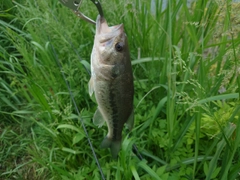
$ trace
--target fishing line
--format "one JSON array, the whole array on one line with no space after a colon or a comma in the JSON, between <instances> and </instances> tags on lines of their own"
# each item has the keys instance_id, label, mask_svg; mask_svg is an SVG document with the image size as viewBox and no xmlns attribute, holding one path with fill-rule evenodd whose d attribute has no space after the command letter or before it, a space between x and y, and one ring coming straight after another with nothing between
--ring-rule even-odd
<instances>
[{"instance_id":1,"label":"fishing line","mask_svg":"<svg viewBox=\"0 0 240 180\"><path fill-rule=\"evenodd\" d=\"M71 47L77 56L80 62L81 62L83 61L79 54L78 53L71 40L70 41L70 37L68 37L65 33L66 38L68 42L71 46ZM143 160L143 158L136 145L134 143L132 149L132 150L135 155L141 160ZM84 68L88 74L90 76L91 76L91 72L81 63ZM129 135L128 137L130 138L131 136Z\"/></svg>"},{"instance_id":2,"label":"fishing line","mask_svg":"<svg viewBox=\"0 0 240 180\"><path fill-rule=\"evenodd\" d=\"M135 155L141 160L143 160L143 158L136 145L134 143L132 149L132 150ZM79 59L80 63L82 60L82 59L78 53L72 42L69 37L66 37L66 38L68 42L71 46L75 53ZM91 72L81 63L84 68L89 75L90 76L91 76ZM128 139L129 138L131 137L129 133Z\"/></svg>"},{"instance_id":3,"label":"fishing line","mask_svg":"<svg viewBox=\"0 0 240 180\"><path fill-rule=\"evenodd\" d=\"M131 145L133 146L132 149L133 152L142 162L143 158L138 149L136 145L135 144Z\"/></svg>"},{"instance_id":4,"label":"fishing line","mask_svg":"<svg viewBox=\"0 0 240 180\"><path fill-rule=\"evenodd\" d=\"M62 66L59 60L56 52L52 44L50 43L52 49L54 53L54 58L55 58L58 65L60 69L62 75L67 87L72 101L74 105L76 111L78 115L80 121L85 133L87 139L91 149L97 165L101 175L102 180L105 180L105 177L102 170L101 166L99 162L93 146L88 134L87 130L85 126L82 117L81 119L81 115L77 106L76 102L74 98L68 82L66 79L66 77L63 71L62 70Z\"/></svg>"},{"instance_id":5,"label":"fishing line","mask_svg":"<svg viewBox=\"0 0 240 180\"><path fill-rule=\"evenodd\" d=\"M143 160L143 158L136 145L134 143L133 145L132 150L135 155L141 160ZM78 58L80 62L82 61L82 59L79 55L77 51L69 37L66 37L66 38L68 42L71 46ZM81 62L82 65L90 77L91 75L91 73ZM131 136L129 135L128 137L130 138Z\"/></svg>"},{"instance_id":6,"label":"fishing line","mask_svg":"<svg viewBox=\"0 0 240 180\"><path fill-rule=\"evenodd\" d=\"M67 86L72 100L74 104L76 111L77 111L84 129L84 131L87 130L86 129L83 122L82 117L81 119L80 114L73 96L69 85L63 72L62 71L62 67L60 63L54 48L51 44L51 46L54 52L55 58L61 71L62 75ZM79 55L71 40L70 41L70 37L65 34L65 36L68 42L71 46L73 50L77 56L80 62L82 62L83 61L81 57ZM141 160L143 160L143 158L136 145L134 144L133 143L132 152ZM95 2L92 0L90 0L94 3L98 10L101 16L103 16L103 13L101 5L99 2ZM86 67L83 63L81 63L84 68L88 74L90 77L91 75L91 73ZM51 12L51 13L56 21L59 22L57 17ZM92 145L90 139L87 140L91 143L89 143L92 149ZM96 154L93 148L92 151L94 151L94 158L95 156L96 158ZM99 164L97 159L95 158L97 163L98 164ZM88 134L87 137L88 138L89 138ZM85 132L86 133L87 133L87 131ZM130 134L129 137L130 139ZM103 175L102 172L101 174ZM105 179L104 177L103 179ZM101 167L100 168L101 170Z\"/></svg>"}]
</instances>

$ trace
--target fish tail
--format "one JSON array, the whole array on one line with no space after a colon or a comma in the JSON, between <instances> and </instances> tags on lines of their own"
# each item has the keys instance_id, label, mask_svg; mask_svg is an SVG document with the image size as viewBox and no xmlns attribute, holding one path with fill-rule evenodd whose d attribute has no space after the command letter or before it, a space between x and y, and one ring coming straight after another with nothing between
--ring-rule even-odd
<instances>
[{"instance_id":1,"label":"fish tail","mask_svg":"<svg viewBox=\"0 0 240 180\"><path fill-rule=\"evenodd\" d=\"M116 159L118 155L119 150L120 152L121 144L121 140L119 141L114 141L111 139L107 137L105 137L101 144L101 148L110 148L112 156L112 157Z\"/></svg>"}]
</instances>

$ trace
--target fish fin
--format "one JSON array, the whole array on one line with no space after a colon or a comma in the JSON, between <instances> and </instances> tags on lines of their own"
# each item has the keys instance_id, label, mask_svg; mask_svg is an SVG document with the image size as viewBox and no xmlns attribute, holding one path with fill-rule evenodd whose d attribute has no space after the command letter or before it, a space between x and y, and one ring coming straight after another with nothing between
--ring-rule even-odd
<instances>
[{"instance_id":1,"label":"fish fin","mask_svg":"<svg viewBox=\"0 0 240 180\"><path fill-rule=\"evenodd\" d=\"M91 97L94 91L94 84L92 83L94 83L92 78L91 78L88 84L89 94Z\"/></svg>"},{"instance_id":2,"label":"fish fin","mask_svg":"<svg viewBox=\"0 0 240 180\"><path fill-rule=\"evenodd\" d=\"M131 131L134 125L134 111L133 109L126 123L127 127L128 127L129 131Z\"/></svg>"},{"instance_id":3,"label":"fish fin","mask_svg":"<svg viewBox=\"0 0 240 180\"><path fill-rule=\"evenodd\" d=\"M100 111L99 110L98 108L95 112L94 116L93 117L93 121L94 125L98 126L100 129L101 125L102 127L105 121Z\"/></svg>"},{"instance_id":4,"label":"fish fin","mask_svg":"<svg viewBox=\"0 0 240 180\"><path fill-rule=\"evenodd\" d=\"M111 139L107 137L106 136L102 142L100 147L103 148L110 148L111 154L114 159L116 159L118 156L119 150L120 152L121 145L121 141L114 141Z\"/></svg>"}]
</instances>

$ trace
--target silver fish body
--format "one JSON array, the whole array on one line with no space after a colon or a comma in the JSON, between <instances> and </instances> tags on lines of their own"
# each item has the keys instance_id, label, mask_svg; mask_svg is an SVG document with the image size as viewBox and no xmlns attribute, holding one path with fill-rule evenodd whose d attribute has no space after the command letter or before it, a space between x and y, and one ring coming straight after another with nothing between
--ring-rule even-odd
<instances>
[{"instance_id":1,"label":"silver fish body","mask_svg":"<svg viewBox=\"0 0 240 180\"><path fill-rule=\"evenodd\" d=\"M89 84L89 94L92 95L94 91L98 107L95 113L93 119L94 124L100 127L106 121L108 128L108 134L102 142L101 145L102 148L110 148L112 156L116 158L121 147L122 133L125 122L127 125L129 130L131 130L134 122L133 111L133 97L134 93L133 78L129 49L126 35L122 24L110 27L108 25L106 21L103 17L99 16L98 15L96 23L96 31L93 48L91 56L91 78Z\"/></svg>"}]
</instances>

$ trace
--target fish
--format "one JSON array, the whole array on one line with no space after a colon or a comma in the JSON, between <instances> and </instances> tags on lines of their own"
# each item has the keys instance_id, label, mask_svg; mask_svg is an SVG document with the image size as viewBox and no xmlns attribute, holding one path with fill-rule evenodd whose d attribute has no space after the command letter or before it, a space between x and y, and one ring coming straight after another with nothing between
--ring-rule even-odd
<instances>
[{"instance_id":1,"label":"fish","mask_svg":"<svg viewBox=\"0 0 240 180\"><path fill-rule=\"evenodd\" d=\"M100 146L102 148L110 148L111 154L113 158L117 158L121 148L122 132L125 123L130 132L132 130L134 123L134 111L133 104L134 92L133 75L130 57L130 55L127 37L124 31L123 24L113 26L109 26L105 18L99 15L98 16L96 22L96 31L94 39L94 43L91 55L91 77L89 83L89 93L91 97L93 92L98 106L96 112L94 113L93 120L94 125L101 127L106 122L108 128L108 132L106 136L103 140Z\"/></svg>"}]
</instances>

